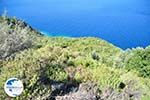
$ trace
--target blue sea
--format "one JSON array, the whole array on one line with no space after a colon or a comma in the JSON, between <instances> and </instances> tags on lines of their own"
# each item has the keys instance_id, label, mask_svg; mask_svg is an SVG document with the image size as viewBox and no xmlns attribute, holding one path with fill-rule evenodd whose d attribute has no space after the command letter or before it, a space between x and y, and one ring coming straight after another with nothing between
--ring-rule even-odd
<instances>
[{"instance_id":1,"label":"blue sea","mask_svg":"<svg viewBox=\"0 0 150 100\"><path fill-rule=\"evenodd\" d=\"M138 47L145 47L149 45L150 45L150 0L0 0L0 14L2 14L4 10L7 10L9 16L16 16L16 17L24 20L36 29L44 33L49 36L57 36L78 37L89 37L89 36L102 38L103 39L123 49Z\"/></svg>"}]
</instances>

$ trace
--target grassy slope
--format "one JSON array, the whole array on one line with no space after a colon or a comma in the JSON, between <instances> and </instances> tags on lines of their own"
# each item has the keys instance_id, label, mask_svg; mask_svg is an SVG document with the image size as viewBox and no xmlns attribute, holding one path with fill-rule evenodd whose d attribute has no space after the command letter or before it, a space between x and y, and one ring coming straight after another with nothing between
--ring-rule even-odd
<instances>
[{"instance_id":1,"label":"grassy slope","mask_svg":"<svg viewBox=\"0 0 150 100\"><path fill-rule=\"evenodd\" d=\"M134 80L136 85L132 88L135 90L140 89L144 95L143 94L144 100L148 100L150 98L146 95L150 95L150 79L147 77L139 77L139 71L135 69L136 70L129 70L123 67L128 65L123 63L124 51L103 40L96 38L79 38L47 37L37 35L36 40L35 39L33 47L19 52L16 55L15 59L5 60L0 60L0 88L3 88L5 81L9 78L13 77L17 77L23 81L25 89L24 93L17 99L26 99L32 97L38 97L39 95L44 96L51 93L50 80L60 81L67 82L67 76L71 73L75 73L75 79L79 82L92 81L97 82L100 88L110 86L118 90L119 90L118 85L119 87L120 82L124 82L126 84ZM4 93L3 89L0 89L0 99L6 99L7 95ZM65 71L66 68L70 68L72 70Z\"/></svg>"}]
</instances>

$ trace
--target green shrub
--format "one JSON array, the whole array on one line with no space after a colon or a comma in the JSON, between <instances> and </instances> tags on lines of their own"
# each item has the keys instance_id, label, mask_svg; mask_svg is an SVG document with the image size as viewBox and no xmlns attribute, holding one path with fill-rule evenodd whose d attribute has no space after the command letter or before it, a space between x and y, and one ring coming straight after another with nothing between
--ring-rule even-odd
<instances>
[{"instance_id":1,"label":"green shrub","mask_svg":"<svg viewBox=\"0 0 150 100\"><path fill-rule=\"evenodd\" d=\"M144 49L143 48L139 48L127 51L128 54L125 60L126 60L125 63L126 69L131 70L137 70L139 72L139 76L150 78L150 47L148 47Z\"/></svg>"}]
</instances>

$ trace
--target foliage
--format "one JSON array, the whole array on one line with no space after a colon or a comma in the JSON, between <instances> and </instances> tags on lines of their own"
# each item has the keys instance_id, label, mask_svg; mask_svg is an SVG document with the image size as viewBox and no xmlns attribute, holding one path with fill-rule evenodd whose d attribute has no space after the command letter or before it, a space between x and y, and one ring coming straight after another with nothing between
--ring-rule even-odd
<instances>
[{"instance_id":1,"label":"foliage","mask_svg":"<svg viewBox=\"0 0 150 100\"><path fill-rule=\"evenodd\" d=\"M126 69L131 70L137 70L139 72L139 76L150 78L150 47L148 47L144 49L143 48L139 48L131 50L125 51L127 52L127 56L125 58L125 63Z\"/></svg>"},{"instance_id":2,"label":"foliage","mask_svg":"<svg viewBox=\"0 0 150 100\"><path fill-rule=\"evenodd\" d=\"M10 56L16 52L26 49L32 46L33 44L34 38L29 27L27 26L28 27L23 27L23 22L18 20L16 24L12 23L16 20L14 19L10 19L6 17L2 17L3 20L0 20L0 48L1 46L0 51L0 59L5 59Z\"/></svg>"}]
</instances>

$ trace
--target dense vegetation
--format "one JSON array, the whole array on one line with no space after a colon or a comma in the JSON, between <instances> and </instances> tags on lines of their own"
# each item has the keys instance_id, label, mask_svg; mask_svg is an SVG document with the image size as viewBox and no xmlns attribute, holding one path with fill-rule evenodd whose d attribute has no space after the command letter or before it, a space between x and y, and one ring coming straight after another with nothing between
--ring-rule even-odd
<instances>
[{"instance_id":1,"label":"dense vegetation","mask_svg":"<svg viewBox=\"0 0 150 100\"><path fill-rule=\"evenodd\" d=\"M34 30L24 22L18 20L14 18L2 17L0 19L0 89L0 100L4 100L8 98L3 89L4 84L7 79L12 77L16 77L22 80L24 84L24 91L22 95L13 100L43 100L48 99L52 100L56 97L57 100L65 100L59 98L66 96L67 98L72 91L72 95L76 96L80 94L81 95L80 91L86 90L81 87L85 85L92 88L87 90L86 96L91 89L99 90L98 94L92 91L93 95L100 96L99 99L85 99L88 100L124 100L150 100L150 47L144 48L138 48L124 51L103 40L97 38L87 37L78 38L52 37L47 37L43 36L38 32ZM58 88L59 85L64 85L69 87L62 90ZM110 88L114 91L106 94L105 92L110 90ZM91 84L96 84L96 88ZM78 100L84 100L82 98ZM68 98L67 100L72 100Z\"/></svg>"}]
</instances>

